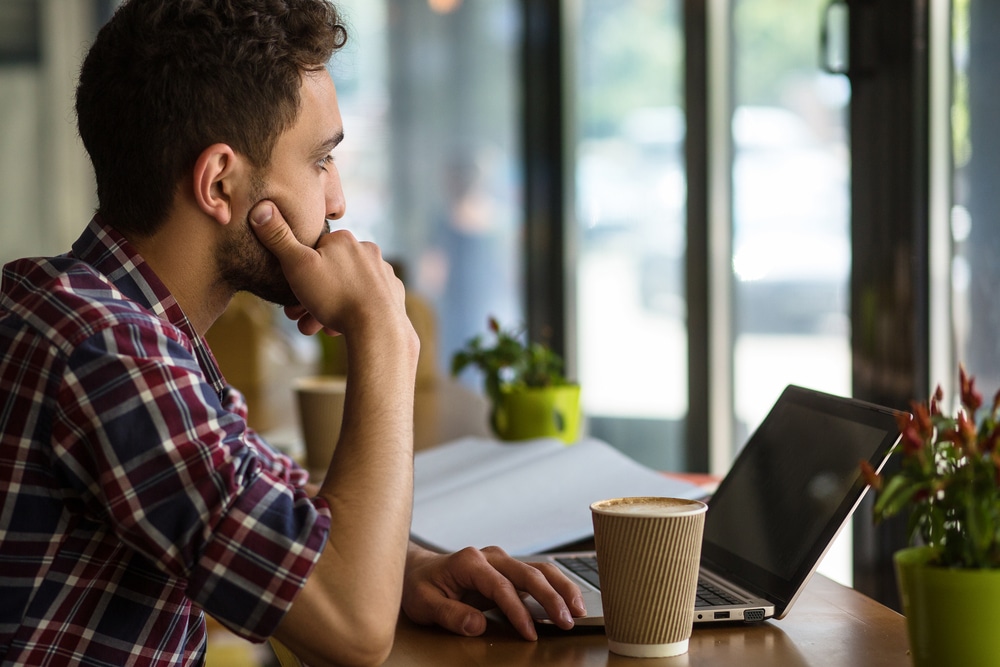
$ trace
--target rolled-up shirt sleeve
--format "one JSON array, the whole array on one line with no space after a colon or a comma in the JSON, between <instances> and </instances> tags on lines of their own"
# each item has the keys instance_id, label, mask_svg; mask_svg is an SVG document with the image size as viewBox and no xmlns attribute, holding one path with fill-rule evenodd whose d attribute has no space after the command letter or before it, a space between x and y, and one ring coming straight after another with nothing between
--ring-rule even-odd
<instances>
[{"instance_id":1,"label":"rolled-up shirt sleeve","mask_svg":"<svg viewBox=\"0 0 1000 667\"><path fill-rule=\"evenodd\" d=\"M294 486L303 488L309 479L308 471L298 465L288 456L275 450L269 445L252 429L248 427L246 431L246 440L259 449L262 461L266 461L272 473ZM247 406L243 394L233 387L225 387L222 403L225 409L240 416L244 421L248 420Z\"/></svg>"},{"instance_id":2,"label":"rolled-up shirt sleeve","mask_svg":"<svg viewBox=\"0 0 1000 667\"><path fill-rule=\"evenodd\" d=\"M157 327L148 322L122 323L98 332L76 345L58 391L52 437L56 473L64 476L81 513L106 525L124 544L168 576L183 583L188 598L243 637L259 641L271 635L310 574L326 542L330 525L329 510L323 500L309 497L304 490L305 473L289 459L271 450L246 426L245 413L223 404L239 397L219 397L205 378L187 343L168 325Z\"/></svg>"}]
</instances>

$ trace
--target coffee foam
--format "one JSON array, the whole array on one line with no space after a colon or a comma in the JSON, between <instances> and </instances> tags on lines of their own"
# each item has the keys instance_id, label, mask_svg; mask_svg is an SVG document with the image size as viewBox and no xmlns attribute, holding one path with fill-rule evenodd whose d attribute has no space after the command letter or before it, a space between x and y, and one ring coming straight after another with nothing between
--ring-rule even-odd
<instances>
[{"instance_id":1,"label":"coffee foam","mask_svg":"<svg viewBox=\"0 0 1000 667\"><path fill-rule=\"evenodd\" d=\"M681 516L698 514L707 510L707 505L699 501L677 498L655 497L625 497L594 502L591 506L591 511L608 514L647 516Z\"/></svg>"}]
</instances>

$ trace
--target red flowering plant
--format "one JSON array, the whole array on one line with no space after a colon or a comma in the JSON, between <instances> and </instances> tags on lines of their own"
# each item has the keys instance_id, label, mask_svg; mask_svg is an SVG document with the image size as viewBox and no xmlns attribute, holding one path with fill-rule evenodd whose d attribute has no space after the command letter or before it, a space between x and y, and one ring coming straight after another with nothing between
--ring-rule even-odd
<instances>
[{"instance_id":1,"label":"red flowering plant","mask_svg":"<svg viewBox=\"0 0 1000 667\"><path fill-rule=\"evenodd\" d=\"M900 418L901 438L890 454L899 458L900 468L889 474L877 475L866 461L862 463L862 473L878 494L874 507L874 518L877 522L909 509L909 537L912 542L920 541L935 550L934 565L956 568L1000 568L1000 430L1000 390L996 395L990 410L976 426L976 414L983 402L972 378L960 367L960 395L961 405L954 416L943 414L940 407L944 394L939 386L929 400L923 403L912 402L912 415L903 413Z\"/></svg>"}]
</instances>

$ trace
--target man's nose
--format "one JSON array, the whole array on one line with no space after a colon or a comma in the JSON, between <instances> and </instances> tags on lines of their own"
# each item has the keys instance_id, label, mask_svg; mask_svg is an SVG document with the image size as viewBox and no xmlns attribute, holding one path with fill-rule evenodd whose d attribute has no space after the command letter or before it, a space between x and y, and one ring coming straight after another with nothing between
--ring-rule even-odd
<instances>
[{"instance_id":1,"label":"man's nose","mask_svg":"<svg viewBox=\"0 0 1000 667\"><path fill-rule=\"evenodd\" d=\"M346 209L346 202L338 172L335 178L333 178L328 186L326 201L327 213L326 217L331 220L336 220L342 218Z\"/></svg>"}]
</instances>

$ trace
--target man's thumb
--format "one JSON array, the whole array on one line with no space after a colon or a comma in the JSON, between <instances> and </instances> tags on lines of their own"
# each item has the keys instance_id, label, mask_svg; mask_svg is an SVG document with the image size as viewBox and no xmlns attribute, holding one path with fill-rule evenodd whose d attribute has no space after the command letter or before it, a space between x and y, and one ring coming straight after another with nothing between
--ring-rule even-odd
<instances>
[{"instance_id":1,"label":"man's thumb","mask_svg":"<svg viewBox=\"0 0 1000 667\"><path fill-rule=\"evenodd\" d=\"M250 213L251 226L261 243L280 258L286 255L292 249L300 245L274 204L266 200L256 204Z\"/></svg>"},{"instance_id":2,"label":"man's thumb","mask_svg":"<svg viewBox=\"0 0 1000 667\"><path fill-rule=\"evenodd\" d=\"M272 219L274 211L273 205L267 201L260 201L252 210L250 216L252 222L256 225L264 225Z\"/></svg>"}]
</instances>

